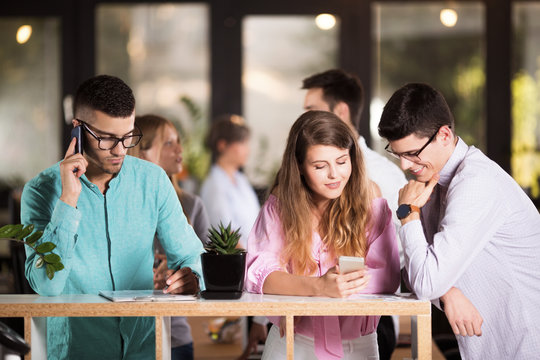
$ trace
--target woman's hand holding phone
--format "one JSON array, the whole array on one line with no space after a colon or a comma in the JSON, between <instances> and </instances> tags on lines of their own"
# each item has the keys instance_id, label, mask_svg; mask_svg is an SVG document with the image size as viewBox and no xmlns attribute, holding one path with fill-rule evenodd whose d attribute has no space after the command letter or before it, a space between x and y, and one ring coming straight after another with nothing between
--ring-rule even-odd
<instances>
[{"instance_id":1,"label":"woman's hand holding phone","mask_svg":"<svg viewBox=\"0 0 540 360\"><path fill-rule=\"evenodd\" d=\"M323 296L344 298L356 293L357 293L366 287L370 279L366 267L360 270L352 271L346 274L340 273L339 264L333 268L329 269L327 273L319 278L321 282L321 295Z\"/></svg>"},{"instance_id":2,"label":"woman's hand holding phone","mask_svg":"<svg viewBox=\"0 0 540 360\"><path fill-rule=\"evenodd\" d=\"M60 200L73 207L77 207L77 203L82 187L79 177L85 174L88 163L82 154L74 153L76 143L76 139L73 137L65 154L64 160L60 164L60 172L62 184L62 193L60 197Z\"/></svg>"}]
</instances>

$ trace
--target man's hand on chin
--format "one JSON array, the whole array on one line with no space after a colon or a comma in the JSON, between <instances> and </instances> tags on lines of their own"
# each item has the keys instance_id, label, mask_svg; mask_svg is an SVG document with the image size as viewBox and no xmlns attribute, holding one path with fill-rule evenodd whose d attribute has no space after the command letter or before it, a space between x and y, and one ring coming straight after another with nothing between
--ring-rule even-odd
<instances>
[{"instance_id":1,"label":"man's hand on chin","mask_svg":"<svg viewBox=\"0 0 540 360\"><path fill-rule=\"evenodd\" d=\"M419 209L423 207L428 200L439 179L439 174L437 173L426 183L414 180L410 180L399 192L398 206L404 204L414 206ZM406 218L400 218L402 225L403 225L410 221L420 219L420 214L416 211L412 211Z\"/></svg>"}]
</instances>

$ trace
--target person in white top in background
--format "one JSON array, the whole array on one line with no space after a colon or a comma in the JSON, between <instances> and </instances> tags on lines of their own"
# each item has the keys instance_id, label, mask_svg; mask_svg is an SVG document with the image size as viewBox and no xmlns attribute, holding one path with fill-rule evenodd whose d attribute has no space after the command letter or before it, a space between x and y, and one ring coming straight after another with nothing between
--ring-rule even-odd
<instances>
[{"instance_id":1,"label":"person in white top in background","mask_svg":"<svg viewBox=\"0 0 540 360\"><path fill-rule=\"evenodd\" d=\"M340 69L332 69L311 76L304 79L302 88L307 90L304 103L304 110L320 110L332 112L348 125L358 137L358 142L364 156L368 177L378 185L382 193L382 197L386 199L393 214L393 220L397 231L400 227L400 223L395 214L398 204L398 192L407 182L404 174L398 166L384 156L368 148L365 139L359 135L360 119L364 103L364 91L359 78ZM398 317L382 316L378 328L379 351L381 360L389 359L396 345L399 328ZM404 266L403 252L398 239L401 267Z\"/></svg>"},{"instance_id":2,"label":"person in white top in background","mask_svg":"<svg viewBox=\"0 0 540 360\"><path fill-rule=\"evenodd\" d=\"M442 94L427 84L408 84L395 92L385 106L379 125L379 134L390 142L386 149L400 160L402 169L409 171L417 179L409 182L400 192L398 214L401 220L400 238L404 249L409 283L419 298L429 299L444 310L457 338L462 359L539 359L540 348L540 215L532 202L518 184L504 170L473 146L469 146L454 133L454 119Z\"/></svg>"},{"instance_id":3,"label":"person in white top in background","mask_svg":"<svg viewBox=\"0 0 540 360\"><path fill-rule=\"evenodd\" d=\"M233 228L240 228L241 238L238 245L247 250L247 240L260 210L260 204L256 194L248 179L241 170L247 162L249 154L249 141L250 131L241 115L226 114L217 117L212 124L206 140L207 147L211 150L212 160L212 166L208 175L201 187L200 195L208 212L211 225L216 226L221 222L225 226L230 222ZM266 317L260 316L259 321L263 323L267 322ZM249 340L243 339L246 346ZM244 328L246 323L243 319Z\"/></svg>"},{"instance_id":4,"label":"person in white top in background","mask_svg":"<svg viewBox=\"0 0 540 360\"><path fill-rule=\"evenodd\" d=\"M225 226L230 222L233 228L240 228L241 238L238 245L245 249L247 245L247 239L260 209L260 205L256 194L248 179L241 170L247 162L249 154L249 140L250 132L243 118L238 115L223 115L218 117L213 122L206 140L206 144L211 151L213 164L207 177L202 184L200 194L208 213L211 226L217 226L221 222Z\"/></svg>"}]
</instances>

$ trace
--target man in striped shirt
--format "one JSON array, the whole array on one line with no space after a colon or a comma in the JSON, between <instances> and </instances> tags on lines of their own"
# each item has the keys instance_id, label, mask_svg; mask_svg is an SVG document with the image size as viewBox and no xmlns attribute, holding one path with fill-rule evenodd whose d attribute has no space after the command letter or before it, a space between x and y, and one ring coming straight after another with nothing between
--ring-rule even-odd
<instances>
[{"instance_id":1,"label":"man in striped shirt","mask_svg":"<svg viewBox=\"0 0 540 360\"><path fill-rule=\"evenodd\" d=\"M409 283L419 298L430 299L438 306L443 308L457 337L461 355L465 359L537 359L540 349L540 235L540 215L532 202L514 180L501 168L473 146L469 146L454 133L454 119L443 96L427 84L408 84L395 92L385 106L379 125L379 134L390 142L386 149L399 159L403 170L407 170L415 177L400 192L397 214L403 224L400 231Z\"/></svg>"}]
</instances>

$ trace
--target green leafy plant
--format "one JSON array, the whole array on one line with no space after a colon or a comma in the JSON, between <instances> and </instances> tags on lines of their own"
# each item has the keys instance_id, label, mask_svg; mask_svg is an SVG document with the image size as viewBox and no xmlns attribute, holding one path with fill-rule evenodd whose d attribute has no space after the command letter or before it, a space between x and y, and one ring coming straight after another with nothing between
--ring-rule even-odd
<instances>
[{"instance_id":1,"label":"green leafy plant","mask_svg":"<svg viewBox=\"0 0 540 360\"><path fill-rule=\"evenodd\" d=\"M241 248L237 248L238 241L240 240L240 228L234 229L231 228L231 224L230 221L226 228L220 221L220 225L216 228L212 226L209 230L208 238L210 241L205 248L207 252L212 253L225 255L234 254L238 254L246 251Z\"/></svg>"},{"instance_id":2,"label":"green leafy plant","mask_svg":"<svg viewBox=\"0 0 540 360\"><path fill-rule=\"evenodd\" d=\"M209 149L205 145L205 139L208 125L203 115L202 109L189 96L182 96L179 101L186 109L189 115L189 119L187 123L181 121L179 130L183 137L182 141L184 164L189 174L195 179L200 182L204 180L207 174L211 164L211 158Z\"/></svg>"},{"instance_id":3,"label":"green leafy plant","mask_svg":"<svg viewBox=\"0 0 540 360\"><path fill-rule=\"evenodd\" d=\"M60 256L52 252L56 246L53 242L45 242L35 246L36 242L42 237L43 232L39 230L33 233L34 225L30 224L25 227L21 224L9 224L0 228L0 239L10 240L20 242L33 249L40 258L36 261L35 268L40 268L45 265L46 274L48 278L52 280L56 271L64 269Z\"/></svg>"}]
</instances>

